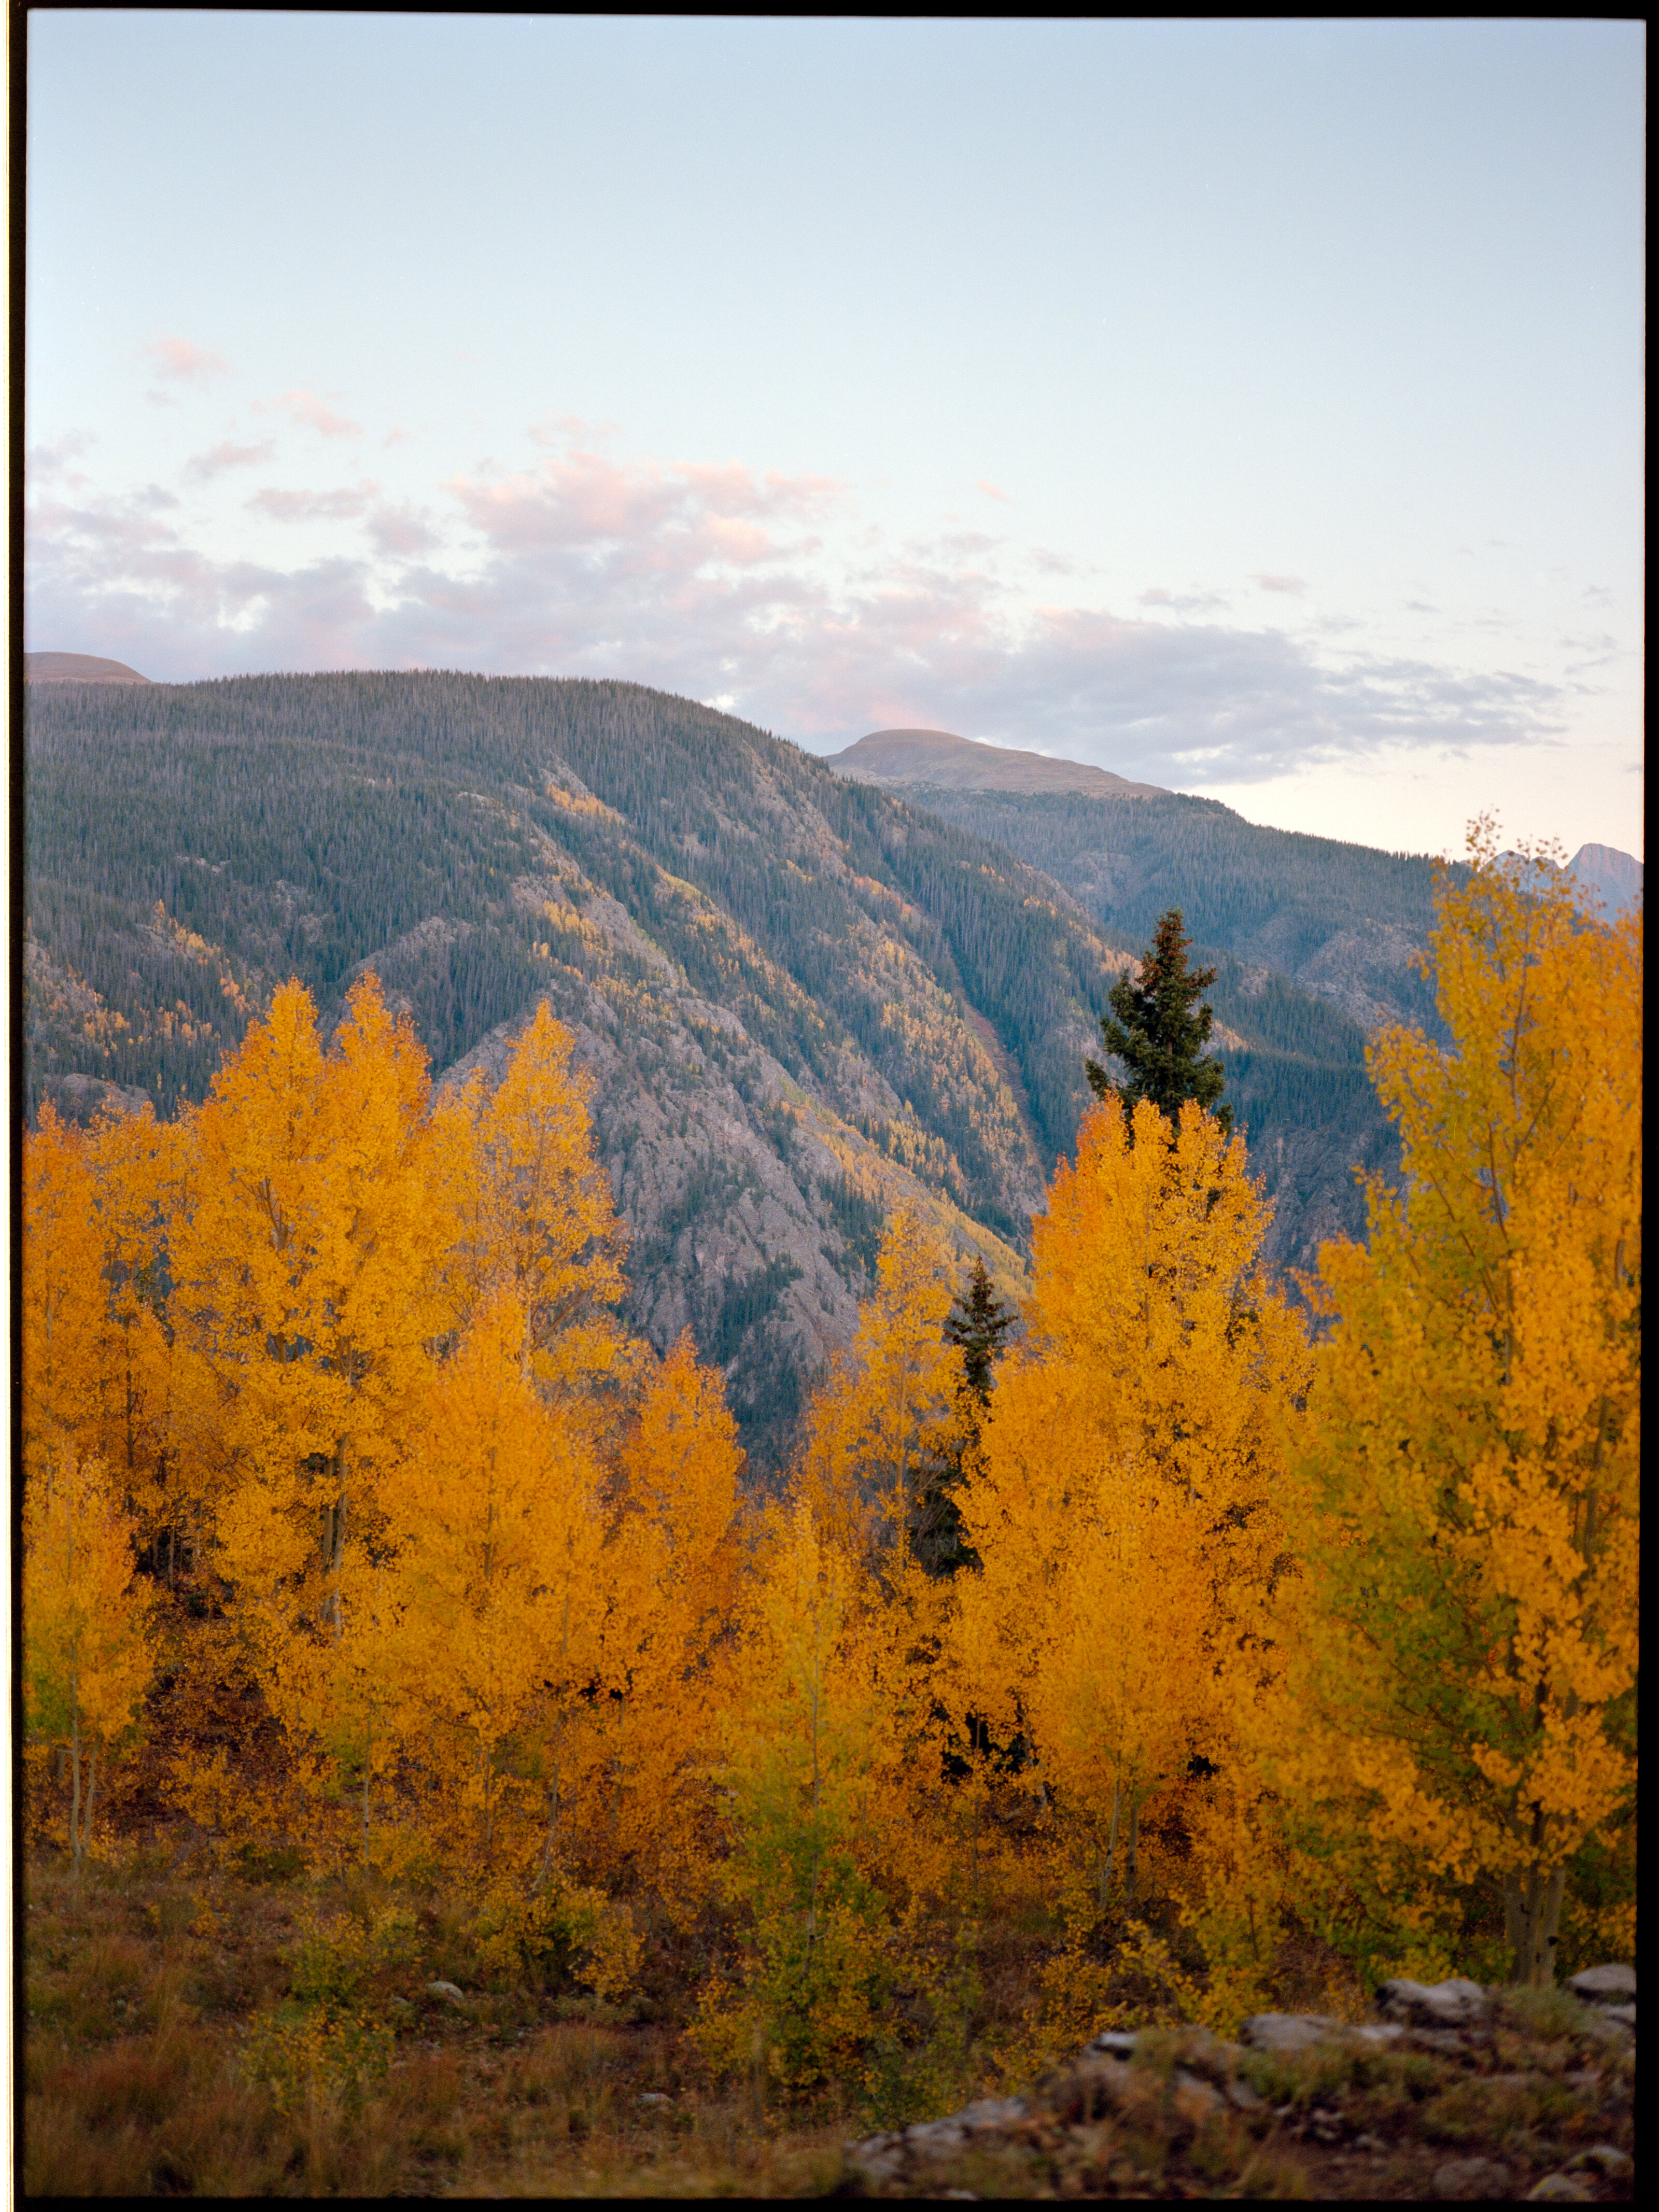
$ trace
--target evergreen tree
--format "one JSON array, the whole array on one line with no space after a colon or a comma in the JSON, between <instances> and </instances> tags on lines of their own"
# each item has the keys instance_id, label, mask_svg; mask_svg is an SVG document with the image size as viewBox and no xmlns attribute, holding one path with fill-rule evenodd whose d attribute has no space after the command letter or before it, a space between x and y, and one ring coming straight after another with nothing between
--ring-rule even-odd
<instances>
[{"instance_id":1,"label":"evergreen tree","mask_svg":"<svg viewBox=\"0 0 1659 2212\"><path fill-rule=\"evenodd\" d=\"M1001 1354L1004 1337L1014 1324L1016 1315L998 1298L981 1256L976 1254L965 1292L957 1293L945 1326L945 1340L963 1352L966 1383L983 1407L988 1404L992 1368Z\"/></svg>"},{"instance_id":2,"label":"evergreen tree","mask_svg":"<svg viewBox=\"0 0 1659 2212\"><path fill-rule=\"evenodd\" d=\"M988 1406L993 1368L1002 1354L1004 1336L1014 1327L1017 1315L999 1298L981 1255L976 1255L964 1291L957 1293L942 1329L945 1340L963 1354L963 1375L957 1391L956 1418L948 1441L935 1451L918 1492L911 1533L912 1551L931 1576L949 1577L963 1566L978 1565L977 1554L966 1545L955 1495L966 1477L966 1460L977 1443L981 1414Z\"/></svg>"},{"instance_id":3,"label":"evergreen tree","mask_svg":"<svg viewBox=\"0 0 1659 2212\"><path fill-rule=\"evenodd\" d=\"M1101 1019L1103 1042L1130 1070L1128 1084L1121 1085L1093 1059L1085 1063L1089 1082L1097 1097L1121 1095L1127 1121L1132 1123L1134 1107L1145 1099L1174 1127L1182 1105L1190 1098L1206 1112L1215 1111L1224 1136L1231 1132L1232 1108L1217 1104L1226 1078L1217 1059L1203 1054L1214 1020L1211 1006L1194 1004L1216 981L1216 969L1189 970L1186 961L1190 944L1179 908L1170 908L1158 921L1152 945L1141 957L1138 981L1125 971L1109 995L1111 1012Z\"/></svg>"}]
</instances>

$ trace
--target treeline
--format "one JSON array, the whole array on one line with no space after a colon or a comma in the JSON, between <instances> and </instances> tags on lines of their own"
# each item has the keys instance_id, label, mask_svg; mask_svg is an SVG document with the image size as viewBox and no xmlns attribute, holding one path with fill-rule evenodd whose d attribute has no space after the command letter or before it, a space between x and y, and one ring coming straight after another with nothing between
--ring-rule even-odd
<instances>
[{"instance_id":1,"label":"treeline","mask_svg":"<svg viewBox=\"0 0 1659 2212\"><path fill-rule=\"evenodd\" d=\"M85 1867L144 1793L242 1868L359 1875L377 1903L316 1942L361 1957L425 1883L466 1903L484 1972L624 1996L651 1945L678 1956L704 2058L782 2098L854 2081L890 2111L925 2093L975 2033L977 1964L1011 1925L1040 1930L1043 1964L1012 2067L1031 2064L1133 2006L1234 2027L1313 1941L1348 1974L1472 1972L1534 1983L1633 1938L1635 1613L1639 1449L1640 933L1633 918L1589 941L1565 891L1486 852L1443 908L1436 943L1449 1054L1406 1030L1378 1041L1371 1067L1403 1145L1403 1188L1370 1187L1370 1242L1328 1249L1320 1344L1261 1263L1267 1212L1242 1140L1190 1102L1173 1119L1110 1094L1085 1120L1034 1231L1033 1293L1014 1349L982 1277L958 1300L917 1217L890 1219L854 1344L811 1397L782 1498L753 1499L719 1379L683 1340L661 1358L616 1323L622 1241L564 1034L542 1009L498 1082L432 1091L420 1042L364 978L331 1044L301 985L284 984L193 1112L107 1116L87 1133L46 1112L25 1148L21 1355L28 1813ZM351 2064L367 2031L320 1967L307 2022L254 2022L254 2055L303 2032L308 2065Z\"/></svg>"}]
</instances>

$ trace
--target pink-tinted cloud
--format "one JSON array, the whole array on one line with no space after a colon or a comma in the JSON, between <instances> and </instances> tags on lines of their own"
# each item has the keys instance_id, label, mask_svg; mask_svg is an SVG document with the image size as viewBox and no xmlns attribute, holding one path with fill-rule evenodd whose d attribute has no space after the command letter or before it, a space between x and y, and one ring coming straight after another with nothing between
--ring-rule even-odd
<instances>
[{"instance_id":1,"label":"pink-tinted cloud","mask_svg":"<svg viewBox=\"0 0 1659 2212\"><path fill-rule=\"evenodd\" d=\"M1150 611L1177 608L1171 592L1131 617L1063 601L1034 610L1000 580L1018 553L994 538L956 537L896 547L848 515L846 493L830 479L611 456L579 425L562 439L548 433L538 465L518 472L479 469L449 478L437 507L385 503L368 483L257 496L261 518L356 522L350 556L286 568L267 559L215 561L191 544L177 514L65 483L43 483L31 513L27 574L29 635L126 659L161 678L251 669L442 665L504 672L622 676L698 698L718 696L764 726L821 740L884 726L933 725L1099 762L1165 784L1273 775L1307 760L1349 756L1403 738L1440 744L1547 738L1560 726L1561 695L1521 675L1471 677L1428 663L1361 656L1334 665L1303 641L1201 618L1173 623Z\"/></svg>"},{"instance_id":2,"label":"pink-tinted cloud","mask_svg":"<svg viewBox=\"0 0 1659 2212\"><path fill-rule=\"evenodd\" d=\"M221 355L187 338L177 336L157 338L143 348L156 374L184 382L201 384L230 374L230 366Z\"/></svg>"},{"instance_id":3,"label":"pink-tinted cloud","mask_svg":"<svg viewBox=\"0 0 1659 2212\"><path fill-rule=\"evenodd\" d=\"M362 425L339 414L323 398L309 391L296 387L267 400L252 403L258 411L286 415L289 418L327 437L362 434Z\"/></svg>"},{"instance_id":4,"label":"pink-tinted cloud","mask_svg":"<svg viewBox=\"0 0 1659 2212\"><path fill-rule=\"evenodd\" d=\"M994 483L985 480L975 480L976 488L988 497L1004 503L1011 503L1011 495Z\"/></svg>"},{"instance_id":5,"label":"pink-tinted cloud","mask_svg":"<svg viewBox=\"0 0 1659 2212\"><path fill-rule=\"evenodd\" d=\"M185 476L193 481L207 481L230 469L267 464L275 455L276 441L268 440L252 444L239 444L234 441L223 441L205 452L191 456L185 466Z\"/></svg>"},{"instance_id":6,"label":"pink-tinted cloud","mask_svg":"<svg viewBox=\"0 0 1659 2212\"><path fill-rule=\"evenodd\" d=\"M1306 580L1294 575L1272 573L1253 572L1249 579L1263 592L1298 596L1307 589Z\"/></svg>"}]
</instances>

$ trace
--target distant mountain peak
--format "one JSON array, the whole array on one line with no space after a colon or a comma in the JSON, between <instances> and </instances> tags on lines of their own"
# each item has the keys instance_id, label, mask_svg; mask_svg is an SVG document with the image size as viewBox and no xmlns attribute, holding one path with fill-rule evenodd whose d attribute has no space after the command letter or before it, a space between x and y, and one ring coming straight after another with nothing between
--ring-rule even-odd
<instances>
[{"instance_id":1,"label":"distant mountain peak","mask_svg":"<svg viewBox=\"0 0 1659 2212\"><path fill-rule=\"evenodd\" d=\"M939 730L906 728L876 731L824 762L839 776L883 786L918 785L955 790L1004 790L1025 793L1072 791L1115 798L1162 796L1161 787L1133 781L1090 764L1057 759L1024 750L999 747Z\"/></svg>"},{"instance_id":2,"label":"distant mountain peak","mask_svg":"<svg viewBox=\"0 0 1659 2212\"><path fill-rule=\"evenodd\" d=\"M1614 917L1644 894L1644 863L1624 851L1599 844L1583 845L1569 864L1567 872L1579 884L1600 896L1607 917Z\"/></svg>"},{"instance_id":3,"label":"distant mountain peak","mask_svg":"<svg viewBox=\"0 0 1659 2212\"><path fill-rule=\"evenodd\" d=\"M25 653L26 678L28 682L82 682L149 684L151 680L126 665L110 659L79 653L58 652L32 652Z\"/></svg>"}]
</instances>

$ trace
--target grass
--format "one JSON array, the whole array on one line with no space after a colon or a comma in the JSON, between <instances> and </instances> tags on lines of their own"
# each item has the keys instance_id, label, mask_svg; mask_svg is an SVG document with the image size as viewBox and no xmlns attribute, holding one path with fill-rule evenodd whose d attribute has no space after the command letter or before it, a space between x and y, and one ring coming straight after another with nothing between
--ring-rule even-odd
<instances>
[{"instance_id":1,"label":"grass","mask_svg":"<svg viewBox=\"0 0 1659 2212\"><path fill-rule=\"evenodd\" d=\"M626 2011L551 1990L488 1984L454 1900L302 1877L289 1864L237 1880L163 1843L93 1869L77 1896L62 1853L39 1844L28 1855L21 2180L30 2195L805 2196L857 2192L843 2150L877 2124L850 2092L781 2112L711 2079L682 2030L697 1986L696 1947L661 1938ZM1006 2143L964 2149L943 2169L907 2173L882 2192L1423 2199L1447 2159L1484 2156L1504 2166L1516 2197L1583 2148L1632 2143L1631 2058L1587 2036L1583 2009L1561 1992L1507 1992L1485 2035L1457 2052L1419 2044L1238 2053L1198 2028L1147 2031L1129 2065L1110 2062L1093 2087L1064 2068L1035 2088L1031 2119ZM1044 1957L1042 1932L1003 1925L988 1934L977 1963L982 1997L961 2062L925 2117L1024 2084L994 2057L1018 2047ZM1279 2002L1329 1998L1328 1959L1291 1956ZM428 1993L432 1979L455 1981L467 1994L459 2007ZM1629 2195L1629 2185L1589 2179L1592 2195Z\"/></svg>"}]
</instances>

